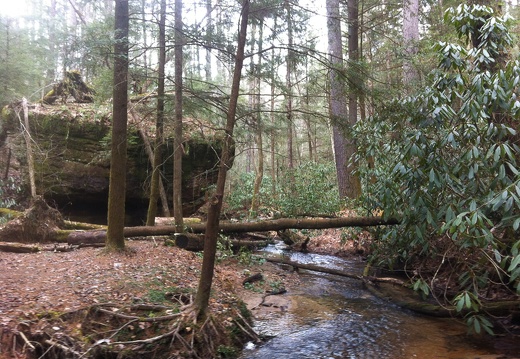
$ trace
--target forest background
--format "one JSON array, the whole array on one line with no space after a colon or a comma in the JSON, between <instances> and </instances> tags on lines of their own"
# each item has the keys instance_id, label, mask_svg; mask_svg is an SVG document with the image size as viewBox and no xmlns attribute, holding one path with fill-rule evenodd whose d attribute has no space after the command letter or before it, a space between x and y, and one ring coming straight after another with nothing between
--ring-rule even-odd
<instances>
[{"instance_id":1,"label":"forest background","mask_svg":"<svg viewBox=\"0 0 520 359\"><path fill-rule=\"evenodd\" d=\"M271 0L251 3L234 136L236 156L226 187L226 209L239 210L250 218L277 213L286 216L333 215L347 208L363 215L380 214L401 219L401 225L375 231L371 259L374 266L398 267L413 266L413 287L424 294L445 297L459 309L470 309L469 322L476 331L491 330L491 323L479 313L483 302L499 295L516 296L520 288L520 257L517 231L520 226L520 196L517 137L519 67L517 61L517 2L477 1L347 1L328 0L324 3ZM27 10L15 17L2 12L0 35L0 103L1 107L23 96L36 103L66 71L77 70L96 91L95 102L101 106L109 105L113 89L114 5L112 1L65 0L25 1ZM164 91L164 119L172 122L176 111L174 95L179 93L174 51L182 46L182 118L203 119L217 129L225 126L237 50L237 33L241 4L234 1L208 1L183 3L181 38L175 30L175 4L166 1ZM138 96L157 92L160 52L159 35L159 1L129 1L129 96ZM439 285L436 276L442 270L457 274Z\"/></svg>"}]
</instances>

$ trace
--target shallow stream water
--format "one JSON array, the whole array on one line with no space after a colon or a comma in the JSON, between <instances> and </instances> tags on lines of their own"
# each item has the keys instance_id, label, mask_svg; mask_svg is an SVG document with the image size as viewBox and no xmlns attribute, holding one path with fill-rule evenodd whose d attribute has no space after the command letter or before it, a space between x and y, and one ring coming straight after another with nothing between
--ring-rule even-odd
<instances>
[{"instance_id":1,"label":"shallow stream water","mask_svg":"<svg viewBox=\"0 0 520 359\"><path fill-rule=\"evenodd\" d=\"M302 285L286 295L292 296L294 305L286 312L274 314L268 318L255 321L255 329L260 334L274 337L263 344L258 346L248 345L241 355L240 359L260 359L349 358L353 359L370 358L387 359L402 358L417 358L421 359L440 358L452 359L467 358L513 358L517 352L520 358L520 344L516 353L514 348L509 348L505 351L494 347L494 341L466 335L466 326L452 319L438 319L415 314L375 297L364 288L359 280L300 270ZM361 274L365 263L360 261L340 259L336 257L312 254L290 253L286 256L293 261L323 265ZM276 252L275 247L269 247L267 251ZM510 355L506 356L497 355L505 352Z\"/></svg>"}]
</instances>

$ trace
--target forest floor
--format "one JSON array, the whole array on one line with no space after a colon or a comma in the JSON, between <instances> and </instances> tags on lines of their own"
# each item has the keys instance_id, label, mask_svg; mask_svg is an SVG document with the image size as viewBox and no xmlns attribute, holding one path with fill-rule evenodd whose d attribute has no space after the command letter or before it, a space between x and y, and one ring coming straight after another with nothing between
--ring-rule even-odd
<instances>
[{"instance_id":1,"label":"forest floor","mask_svg":"<svg viewBox=\"0 0 520 359\"><path fill-rule=\"evenodd\" d=\"M126 342L143 336L154 325L152 321L138 324L132 322L138 306L149 311L166 307L173 302L183 304L188 303L196 292L202 259L200 254L164 245L162 240L128 240L126 253L106 253L103 248L82 248L73 252L0 253L0 358L24 357L22 352L31 352L30 347L34 338L25 338L20 332L45 335L48 350L63 351L73 353L78 348L75 344L65 345L81 332L84 340L89 337L91 342L116 341L116 336L128 331L134 331L123 338ZM210 311L224 327L229 329L241 314L235 310L243 300L255 316L286 309L281 305L259 306L266 298L266 293L284 288L289 291L299 283L298 275L277 265L256 259L248 255L228 256L217 261L210 303ZM334 254L354 253L357 249L350 244L344 245L340 243L339 230L326 230L318 237L313 237L309 245L310 251ZM87 317L93 308L103 307L129 316L126 322L124 315L118 316L120 329L108 327L113 318ZM249 276L260 272L264 280L244 285L243 281ZM168 311L159 313L147 313L150 317L172 314ZM240 326L246 334L249 330L245 319ZM95 328L92 322L103 322ZM150 304L158 306L148 308ZM101 330L105 324L106 331Z\"/></svg>"}]
</instances>

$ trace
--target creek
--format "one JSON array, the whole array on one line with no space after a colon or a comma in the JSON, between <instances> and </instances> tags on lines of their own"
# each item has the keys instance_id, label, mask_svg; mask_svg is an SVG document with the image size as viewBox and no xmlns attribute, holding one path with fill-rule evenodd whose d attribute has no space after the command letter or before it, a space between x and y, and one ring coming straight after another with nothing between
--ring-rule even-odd
<instances>
[{"instance_id":1,"label":"creek","mask_svg":"<svg viewBox=\"0 0 520 359\"><path fill-rule=\"evenodd\" d=\"M434 358L456 359L497 358L512 358L513 356L504 357L498 354L520 354L520 346L515 348L508 344L500 344L494 339L466 335L465 325L453 319L439 319L416 314L396 306L369 293L358 280L321 273L300 270L301 285L284 296L290 296L292 305L286 311L273 313L267 317L256 319L254 328L259 334L273 338L258 346L249 343L241 354L240 359L260 359L349 358L353 359L370 358L384 359L411 358L427 359ZM285 252L284 256L292 261L317 265L346 270L353 273L362 273L365 263L359 260L347 260L331 256ZM266 251L280 254L276 246L269 246Z\"/></svg>"}]
</instances>

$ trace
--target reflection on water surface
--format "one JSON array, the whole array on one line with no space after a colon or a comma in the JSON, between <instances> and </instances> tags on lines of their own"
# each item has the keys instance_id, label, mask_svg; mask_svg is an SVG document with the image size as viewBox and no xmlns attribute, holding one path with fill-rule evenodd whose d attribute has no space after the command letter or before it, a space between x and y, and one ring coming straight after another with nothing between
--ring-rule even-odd
<instances>
[{"instance_id":1,"label":"reflection on water surface","mask_svg":"<svg viewBox=\"0 0 520 359\"><path fill-rule=\"evenodd\" d=\"M301 270L302 283L296 292L286 293L293 298L293 305L287 312L274 314L269 318L255 322L255 329L261 334L275 337L255 349L245 349L240 359L266 359L343 358L362 359L367 358L390 359L399 358L440 359L495 358L495 350L481 340L467 336L465 326L453 320L426 317L409 312L373 296L364 289L359 281L330 275ZM363 263L356 261L348 261L335 257L312 254L290 253L290 260L323 265L333 268L340 268L359 273L362 273ZM275 251L272 246L268 251Z\"/></svg>"}]
</instances>

